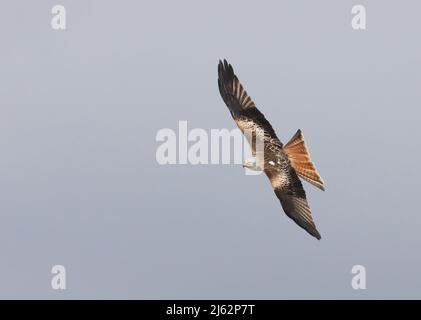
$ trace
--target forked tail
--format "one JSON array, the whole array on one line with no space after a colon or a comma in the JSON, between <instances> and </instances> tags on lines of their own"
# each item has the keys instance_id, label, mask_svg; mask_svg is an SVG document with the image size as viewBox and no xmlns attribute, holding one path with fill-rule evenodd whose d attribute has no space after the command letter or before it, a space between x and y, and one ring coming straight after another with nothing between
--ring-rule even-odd
<instances>
[{"instance_id":1,"label":"forked tail","mask_svg":"<svg viewBox=\"0 0 421 320\"><path fill-rule=\"evenodd\" d=\"M322 179L318 173L315 166L311 160L310 156L309 151L304 140L301 130L299 129L296 133L290 140L283 148L291 162L292 167L294 168L296 172L299 176L320 189L324 191L324 183Z\"/></svg>"}]
</instances>

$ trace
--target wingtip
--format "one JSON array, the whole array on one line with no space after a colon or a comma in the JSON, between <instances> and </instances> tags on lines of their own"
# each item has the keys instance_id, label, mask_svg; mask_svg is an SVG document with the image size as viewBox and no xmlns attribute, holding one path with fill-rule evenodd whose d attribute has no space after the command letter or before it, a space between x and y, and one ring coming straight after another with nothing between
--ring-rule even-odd
<instances>
[{"instance_id":1,"label":"wingtip","mask_svg":"<svg viewBox=\"0 0 421 320\"><path fill-rule=\"evenodd\" d=\"M318 240L321 240L322 237L321 236L315 225L312 226L314 227L306 229L307 232L312 236Z\"/></svg>"},{"instance_id":2,"label":"wingtip","mask_svg":"<svg viewBox=\"0 0 421 320\"><path fill-rule=\"evenodd\" d=\"M228 63L226 59L223 59L223 61L219 60L218 69L218 76L220 80L221 78L221 82L226 84L232 81L236 78L232 65Z\"/></svg>"},{"instance_id":3,"label":"wingtip","mask_svg":"<svg viewBox=\"0 0 421 320\"><path fill-rule=\"evenodd\" d=\"M227 72L231 74L230 75L234 73L231 64L230 65L226 59L224 59L224 67Z\"/></svg>"}]
</instances>

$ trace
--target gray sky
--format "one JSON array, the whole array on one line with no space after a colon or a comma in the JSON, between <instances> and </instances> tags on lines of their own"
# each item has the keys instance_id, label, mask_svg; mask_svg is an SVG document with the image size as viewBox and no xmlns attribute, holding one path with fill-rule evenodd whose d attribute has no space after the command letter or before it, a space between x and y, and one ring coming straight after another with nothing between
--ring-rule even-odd
<instances>
[{"instance_id":1,"label":"gray sky","mask_svg":"<svg viewBox=\"0 0 421 320\"><path fill-rule=\"evenodd\" d=\"M421 54L419 39L421 2L413 1L210 1L203 3L196 1L59 1L67 10L67 31L55 31L50 27L51 8L57 1L18 1L0 3L0 148L0 219L0 298L180 298L269 298L421 298L420 211L418 196L421 167L419 145ZM243 85L285 143L301 127L327 189L324 193L304 182L315 221L324 239L316 241L286 217L265 176L245 176L240 165L159 166L155 159L157 130L177 127L179 120L187 120L190 128L234 128L234 123L217 90L217 61L225 57L232 63ZM354 4L367 5L367 31L354 31L351 27L351 9ZM52 265L63 264L67 272L67 290L55 291L50 287ZM367 268L367 290L354 291L351 286L351 268L358 263Z\"/></svg>"}]
</instances>

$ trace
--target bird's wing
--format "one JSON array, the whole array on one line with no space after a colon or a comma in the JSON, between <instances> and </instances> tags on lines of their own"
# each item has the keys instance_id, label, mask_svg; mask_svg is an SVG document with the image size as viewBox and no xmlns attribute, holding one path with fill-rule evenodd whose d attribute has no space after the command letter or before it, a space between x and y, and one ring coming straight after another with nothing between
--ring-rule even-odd
<instances>
[{"instance_id":1,"label":"bird's wing","mask_svg":"<svg viewBox=\"0 0 421 320\"><path fill-rule=\"evenodd\" d=\"M218 84L220 93L224 101L241 130L241 124L238 120L241 118L252 122L254 126L258 126L264 130L265 134L271 138L279 141L274 130L271 125L260 111L256 107L254 102L243 87L235 74L231 65L226 60L219 62L218 69Z\"/></svg>"},{"instance_id":2,"label":"bird's wing","mask_svg":"<svg viewBox=\"0 0 421 320\"><path fill-rule=\"evenodd\" d=\"M289 218L293 220L310 234L320 240L321 236L317 230L312 218L310 208L307 201L305 192L301 183L295 171L291 166L285 170L280 170L273 172L266 172L274 189L276 195L280 201L283 209Z\"/></svg>"}]
</instances>

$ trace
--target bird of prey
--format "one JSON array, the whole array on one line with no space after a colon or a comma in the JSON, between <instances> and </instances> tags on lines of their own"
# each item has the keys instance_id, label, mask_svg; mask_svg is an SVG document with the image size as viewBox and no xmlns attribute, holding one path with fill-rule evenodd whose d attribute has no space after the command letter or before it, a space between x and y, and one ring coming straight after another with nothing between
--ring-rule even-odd
<instances>
[{"instance_id":1,"label":"bird of prey","mask_svg":"<svg viewBox=\"0 0 421 320\"><path fill-rule=\"evenodd\" d=\"M302 184L299 177L305 180L324 191L324 183L311 160L302 132L298 130L288 143L284 145L278 138L273 128L260 111L256 108L255 104L245 90L228 62L219 60L218 71L218 84L220 93L238 127L245 134L247 130L246 138L252 149L252 159L246 160L243 166L253 170L263 170L269 179L274 191L282 206L287 216L293 220L310 234L320 240L321 236L315 226ZM256 156L256 147L258 140L262 145L263 156Z\"/></svg>"}]
</instances>

